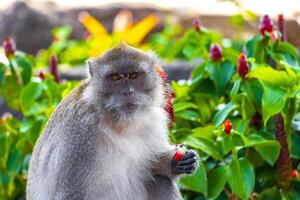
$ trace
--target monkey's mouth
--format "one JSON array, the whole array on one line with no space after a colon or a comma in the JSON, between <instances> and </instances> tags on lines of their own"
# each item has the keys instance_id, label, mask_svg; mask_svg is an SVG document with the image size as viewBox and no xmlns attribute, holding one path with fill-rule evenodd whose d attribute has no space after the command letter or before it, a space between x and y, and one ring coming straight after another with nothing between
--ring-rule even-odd
<instances>
[{"instance_id":1,"label":"monkey's mouth","mask_svg":"<svg viewBox=\"0 0 300 200\"><path fill-rule=\"evenodd\" d=\"M125 104L119 107L119 111L131 113L137 110L139 106L139 105L131 103L126 103L128 104Z\"/></svg>"}]
</instances>

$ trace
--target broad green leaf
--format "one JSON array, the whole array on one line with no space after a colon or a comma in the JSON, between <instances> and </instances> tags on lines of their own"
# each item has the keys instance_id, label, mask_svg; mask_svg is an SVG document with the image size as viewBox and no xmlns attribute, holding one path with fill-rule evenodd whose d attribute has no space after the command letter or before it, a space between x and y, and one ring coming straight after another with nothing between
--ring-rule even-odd
<instances>
[{"instance_id":1,"label":"broad green leaf","mask_svg":"<svg viewBox=\"0 0 300 200\"><path fill-rule=\"evenodd\" d=\"M1 86L3 82L6 69L6 66L2 63L0 63L0 86Z\"/></svg>"},{"instance_id":2,"label":"broad green leaf","mask_svg":"<svg viewBox=\"0 0 300 200\"><path fill-rule=\"evenodd\" d=\"M185 176L181 178L180 182L183 187L193 191L201 193L205 195L207 194L207 183L206 170L204 164L201 162L199 162L199 165L196 171L193 175Z\"/></svg>"},{"instance_id":3,"label":"broad green leaf","mask_svg":"<svg viewBox=\"0 0 300 200\"><path fill-rule=\"evenodd\" d=\"M233 193L234 193L240 198L243 200L247 200L250 196L254 188L255 180L255 175L254 170L250 162L243 158L239 159L240 160L233 159L228 169L228 182L231 189Z\"/></svg>"},{"instance_id":4,"label":"broad green leaf","mask_svg":"<svg viewBox=\"0 0 300 200\"><path fill-rule=\"evenodd\" d=\"M213 121L213 123L216 127L219 126L220 126L230 113L231 112L237 107L233 102L229 102L223 109L218 111L214 117L212 121Z\"/></svg>"},{"instance_id":5,"label":"broad green leaf","mask_svg":"<svg viewBox=\"0 0 300 200\"><path fill-rule=\"evenodd\" d=\"M227 166L220 166L220 167L213 169L208 177L208 200L212 200L218 197L222 191L227 181L228 177L228 173Z\"/></svg>"},{"instance_id":6,"label":"broad green leaf","mask_svg":"<svg viewBox=\"0 0 300 200\"><path fill-rule=\"evenodd\" d=\"M1 89L1 93L6 103L13 109L17 111L19 111L20 107L19 97L20 97L23 86L22 87L21 81L18 80L18 77L17 77L13 75L8 75L4 77L4 82L2 85Z\"/></svg>"},{"instance_id":7,"label":"broad green leaf","mask_svg":"<svg viewBox=\"0 0 300 200\"><path fill-rule=\"evenodd\" d=\"M233 86L230 92L230 96L232 97L238 93L240 87L241 81L241 79L239 79L235 81Z\"/></svg>"},{"instance_id":8,"label":"broad green leaf","mask_svg":"<svg viewBox=\"0 0 300 200\"><path fill-rule=\"evenodd\" d=\"M257 67L249 72L248 77L251 78L257 78L257 79L273 85L279 87L284 87L289 88L296 84L297 82L296 78L295 80L296 75L294 73L293 75L288 72L285 70L276 70L271 67L267 66L257 66Z\"/></svg>"},{"instance_id":9,"label":"broad green leaf","mask_svg":"<svg viewBox=\"0 0 300 200\"><path fill-rule=\"evenodd\" d=\"M190 102L178 102L177 104L177 101L174 105L174 111L177 112L191 108L197 109L197 106L194 104Z\"/></svg>"},{"instance_id":10,"label":"broad green leaf","mask_svg":"<svg viewBox=\"0 0 300 200\"><path fill-rule=\"evenodd\" d=\"M40 102L38 104L36 101L38 97L42 94L43 90L43 84L34 82L31 82L27 84L23 90L21 96L20 101L22 109L25 115L29 115L36 114L40 112L45 109L45 105Z\"/></svg>"},{"instance_id":11,"label":"broad green leaf","mask_svg":"<svg viewBox=\"0 0 300 200\"><path fill-rule=\"evenodd\" d=\"M217 94L223 94L229 81L231 78L234 71L234 67L233 66L230 62L227 61L220 64L216 62L211 63L205 67L212 81L214 82Z\"/></svg>"},{"instance_id":12,"label":"broad green leaf","mask_svg":"<svg viewBox=\"0 0 300 200\"><path fill-rule=\"evenodd\" d=\"M278 87L273 86L264 84L264 92L262 100L262 111L264 123L266 125L267 122L270 117L280 112L281 112L284 107L286 98L286 91Z\"/></svg>"},{"instance_id":13,"label":"broad green leaf","mask_svg":"<svg viewBox=\"0 0 300 200\"><path fill-rule=\"evenodd\" d=\"M200 121L199 116L200 115L196 112L192 110L184 110L176 113L176 117L192 121Z\"/></svg>"},{"instance_id":14,"label":"broad green leaf","mask_svg":"<svg viewBox=\"0 0 300 200\"><path fill-rule=\"evenodd\" d=\"M193 136L198 137L207 138L214 139L214 135L213 132L215 128L215 127L211 125L208 125L204 127L198 127L192 130L193 134Z\"/></svg>"},{"instance_id":15,"label":"broad green leaf","mask_svg":"<svg viewBox=\"0 0 300 200\"><path fill-rule=\"evenodd\" d=\"M192 148L198 149L204 152L208 155L213 157L214 159L218 160L222 160L222 158L221 154L218 150L217 146L214 143L214 141L206 138L196 138L192 136L188 136L179 142L189 146L194 147Z\"/></svg>"},{"instance_id":16,"label":"broad green leaf","mask_svg":"<svg viewBox=\"0 0 300 200\"><path fill-rule=\"evenodd\" d=\"M291 154L292 158L299 159L300 159L300 136L297 134L292 134L291 137L292 137L291 144Z\"/></svg>"},{"instance_id":17,"label":"broad green leaf","mask_svg":"<svg viewBox=\"0 0 300 200\"><path fill-rule=\"evenodd\" d=\"M17 56L12 60L13 67L14 65L16 69L17 68L21 68L21 75L24 85L25 85L30 81L32 73L32 66L30 62L25 58L27 57Z\"/></svg>"},{"instance_id":18,"label":"broad green leaf","mask_svg":"<svg viewBox=\"0 0 300 200\"><path fill-rule=\"evenodd\" d=\"M177 99L178 98L179 98L187 95L188 93L189 88L187 84L179 84L175 81L172 81L171 84L173 89Z\"/></svg>"},{"instance_id":19,"label":"broad green leaf","mask_svg":"<svg viewBox=\"0 0 300 200\"><path fill-rule=\"evenodd\" d=\"M222 141L221 142L223 151L223 155L226 155L234 146L233 142L232 141L230 136L224 135L226 136L222 137Z\"/></svg>"},{"instance_id":20,"label":"broad green leaf","mask_svg":"<svg viewBox=\"0 0 300 200\"><path fill-rule=\"evenodd\" d=\"M279 155L280 151L280 145L277 141L273 140L267 140L262 137L262 136L254 134L253 134L248 137L249 144L248 142L248 147L254 146L255 149L260 155L264 160L272 166L274 165Z\"/></svg>"},{"instance_id":21,"label":"broad green leaf","mask_svg":"<svg viewBox=\"0 0 300 200\"><path fill-rule=\"evenodd\" d=\"M241 86L241 90L246 93L248 99L253 106L258 109L261 107L261 103L263 92L263 88L261 84L258 80L252 79L250 80L248 80L242 81Z\"/></svg>"}]
</instances>

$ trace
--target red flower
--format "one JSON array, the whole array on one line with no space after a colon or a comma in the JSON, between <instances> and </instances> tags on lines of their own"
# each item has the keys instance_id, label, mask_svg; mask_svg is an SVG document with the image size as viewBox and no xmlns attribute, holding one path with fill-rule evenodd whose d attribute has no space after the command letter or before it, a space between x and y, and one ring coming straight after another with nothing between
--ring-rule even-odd
<instances>
[{"instance_id":1,"label":"red flower","mask_svg":"<svg viewBox=\"0 0 300 200\"><path fill-rule=\"evenodd\" d=\"M172 103L173 93L170 91L168 91L165 104L164 107L165 111L168 113L169 123L169 128L172 128L173 127L174 119L174 114L175 116L174 112L173 101Z\"/></svg>"},{"instance_id":2,"label":"red flower","mask_svg":"<svg viewBox=\"0 0 300 200\"><path fill-rule=\"evenodd\" d=\"M299 176L298 170L296 169L293 170L293 175L291 175L295 178L298 178Z\"/></svg>"},{"instance_id":3,"label":"red flower","mask_svg":"<svg viewBox=\"0 0 300 200\"><path fill-rule=\"evenodd\" d=\"M210 57L212 60L219 61L222 59L222 50L221 46L217 44L213 44L212 46L211 44L210 53Z\"/></svg>"},{"instance_id":4,"label":"red flower","mask_svg":"<svg viewBox=\"0 0 300 200\"><path fill-rule=\"evenodd\" d=\"M246 55L243 53L241 53L238 60L238 65L237 70L240 77L244 78L245 76L249 71L250 70L249 65L247 61Z\"/></svg>"},{"instance_id":5,"label":"red flower","mask_svg":"<svg viewBox=\"0 0 300 200\"><path fill-rule=\"evenodd\" d=\"M194 19L193 22L193 26L195 30L196 31L200 31L201 29L201 25L202 25L200 20L198 19Z\"/></svg>"},{"instance_id":6,"label":"red flower","mask_svg":"<svg viewBox=\"0 0 300 200\"><path fill-rule=\"evenodd\" d=\"M283 41L287 41L287 36L285 26L285 22L283 14L279 14L278 17L278 30L280 31L281 35L281 40Z\"/></svg>"},{"instance_id":7,"label":"red flower","mask_svg":"<svg viewBox=\"0 0 300 200\"><path fill-rule=\"evenodd\" d=\"M263 35L264 36L266 31L268 32L272 32L273 30L273 22L271 18L270 19L269 15L265 15L261 17L260 20L259 24L259 28L261 35Z\"/></svg>"},{"instance_id":8,"label":"red flower","mask_svg":"<svg viewBox=\"0 0 300 200\"><path fill-rule=\"evenodd\" d=\"M44 72L42 71L40 71L38 75L41 80L44 80L46 77Z\"/></svg>"},{"instance_id":9,"label":"red flower","mask_svg":"<svg viewBox=\"0 0 300 200\"><path fill-rule=\"evenodd\" d=\"M6 57L9 57L14 55L16 50L16 46L14 41L11 37L7 36L9 37L6 37L3 43L3 47L5 52Z\"/></svg>"},{"instance_id":10,"label":"red flower","mask_svg":"<svg viewBox=\"0 0 300 200\"><path fill-rule=\"evenodd\" d=\"M158 73L163 82L163 84L166 84L168 80L167 74L162 67L158 66L157 65L156 70Z\"/></svg>"},{"instance_id":11,"label":"red flower","mask_svg":"<svg viewBox=\"0 0 300 200\"><path fill-rule=\"evenodd\" d=\"M228 136L231 132L232 128L232 122L229 120L225 120L223 124L224 130L224 131Z\"/></svg>"},{"instance_id":12,"label":"red flower","mask_svg":"<svg viewBox=\"0 0 300 200\"><path fill-rule=\"evenodd\" d=\"M57 56L53 55L50 57L49 66L50 64L49 69L49 71L53 76L56 82L60 82L60 77L58 71L58 61Z\"/></svg>"}]
</instances>

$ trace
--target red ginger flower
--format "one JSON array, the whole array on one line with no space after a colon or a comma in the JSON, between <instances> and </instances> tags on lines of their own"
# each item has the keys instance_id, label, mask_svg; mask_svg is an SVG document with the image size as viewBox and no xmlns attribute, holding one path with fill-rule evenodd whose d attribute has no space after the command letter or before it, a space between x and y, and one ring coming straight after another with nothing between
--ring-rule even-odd
<instances>
[{"instance_id":1,"label":"red ginger flower","mask_svg":"<svg viewBox=\"0 0 300 200\"><path fill-rule=\"evenodd\" d=\"M56 82L60 82L60 77L58 71L58 61L57 56L53 55L50 57L49 66L50 64L49 69L49 71L53 76Z\"/></svg>"},{"instance_id":2,"label":"red ginger flower","mask_svg":"<svg viewBox=\"0 0 300 200\"><path fill-rule=\"evenodd\" d=\"M280 31L281 35L281 40L283 41L287 41L287 36L285 26L285 22L283 14L279 14L278 17L278 30Z\"/></svg>"},{"instance_id":3,"label":"red ginger flower","mask_svg":"<svg viewBox=\"0 0 300 200\"><path fill-rule=\"evenodd\" d=\"M260 20L259 24L259 28L261 35L263 35L264 37L265 33L266 32L270 32L270 34L273 30L273 22L271 18L270 19L269 15L265 15L261 17Z\"/></svg>"},{"instance_id":4,"label":"red ginger flower","mask_svg":"<svg viewBox=\"0 0 300 200\"><path fill-rule=\"evenodd\" d=\"M174 120L174 111L172 99L174 96L173 92L167 88L168 78L167 79L167 74L162 67L158 66L156 66L156 71L158 72L159 76L162 80L163 84L165 88L166 96L164 107L165 111L168 113L169 121L169 128L172 128Z\"/></svg>"},{"instance_id":5,"label":"red ginger flower","mask_svg":"<svg viewBox=\"0 0 300 200\"><path fill-rule=\"evenodd\" d=\"M295 178L298 178L299 176L298 170L296 169L293 170L293 175L291 175Z\"/></svg>"},{"instance_id":6,"label":"red ginger flower","mask_svg":"<svg viewBox=\"0 0 300 200\"><path fill-rule=\"evenodd\" d=\"M238 60L238 65L237 70L240 77L244 78L245 76L249 71L250 70L249 65L247 61L247 58L245 54L243 53L241 53Z\"/></svg>"},{"instance_id":7,"label":"red ginger flower","mask_svg":"<svg viewBox=\"0 0 300 200\"><path fill-rule=\"evenodd\" d=\"M45 73L42 71L40 71L38 75L41 80L44 80L46 77Z\"/></svg>"},{"instance_id":8,"label":"red ginger flower","mask_svg":"<svg viewBox=\"0 0 300 200\"><path fill-rule=\"evenodd\" d=\"M194 29L197 31L200 31L201 29L201 21L198 19L194 19L193 22Z\"/></svg>"},{"instance_id":9,"label":"red ginger flower","mask_svg":"<svg viewBox=\"0 0 300 200\"><path fill-rule=\"evenodd\" d=\"M217 44L213 44L212 46L211 44L210 51L210 57L212 60L219 61L222 59L222 50L221 46Z\"/></svg>"},{"instance_id":10,"label":"red ginger flower","mask_svg":"<svg viewBox=\"0 0 300 200\"><path fill-rule=\"evenodd\" d=\"M5 52L6 57L9 57L14 55L16 50L16 46L14 41L11 37L7 36L9 37L6 37L3 43L3 47Z\"/></svg>"},{"instance_id":11,"label":"red ginger flower","mask_svg":"<svg viewBox=\"0 0 300 200\"><path fill-rule=\"evenodd\" d=\"M169 121L169 128L172 128L174 121L174 115L175 117L173 103L172 101L173 95L171 91L168 91L165 104L164 107L165 111L168 113Z\"/></svg>"},{"instance_id":12,"label":"red ginger flower","mask_svg":"<svg viewBox=\"0 0 300 200\"><path fill-rule=\"evenodd\" d=\"M232 124L231 120L225 120L223 124L224 130L224 131L228 136L231 132L232 128Z\"/></svg>"}]
</instances>

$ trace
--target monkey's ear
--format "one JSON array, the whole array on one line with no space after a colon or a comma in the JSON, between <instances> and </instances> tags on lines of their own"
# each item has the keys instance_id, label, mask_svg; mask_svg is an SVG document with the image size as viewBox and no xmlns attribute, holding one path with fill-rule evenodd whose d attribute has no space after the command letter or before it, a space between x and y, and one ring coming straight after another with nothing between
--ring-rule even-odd
<instances>
[{"instance_id":1,"label":"monkey's ear","mask_svg":"<svg viewBox=\"0 0 300 200\"><path fill-rule=\"evenodd\" d=\"M88 77L92 77L93 75L93 69L92 62L90 59L86 61L87 65L87 69Z\"/></svg>"}]
</instances>

